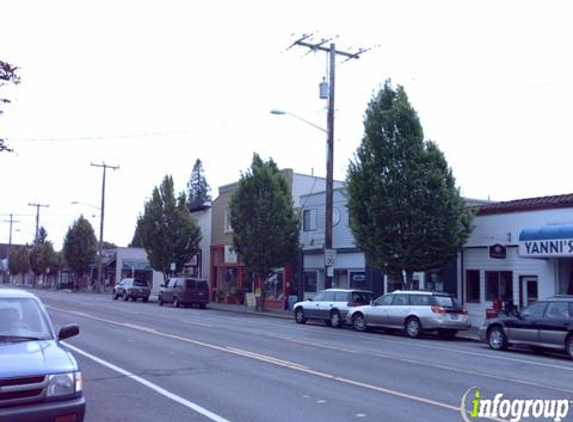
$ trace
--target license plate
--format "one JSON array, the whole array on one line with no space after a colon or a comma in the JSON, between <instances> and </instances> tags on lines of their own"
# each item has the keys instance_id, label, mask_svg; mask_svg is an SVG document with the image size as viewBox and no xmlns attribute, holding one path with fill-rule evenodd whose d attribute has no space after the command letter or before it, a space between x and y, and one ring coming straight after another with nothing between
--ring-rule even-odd
<instances>
[{"instance_id":1,"label":"license plate","mask_svg":"<svg viewBox=\"0 0 573 422\"><path fill-rule=\"evenodd\" d=\"M460 317L456 314L450 314L450 319L453 320L458 320L459 318Z\"/></svg>"}]
</instances>

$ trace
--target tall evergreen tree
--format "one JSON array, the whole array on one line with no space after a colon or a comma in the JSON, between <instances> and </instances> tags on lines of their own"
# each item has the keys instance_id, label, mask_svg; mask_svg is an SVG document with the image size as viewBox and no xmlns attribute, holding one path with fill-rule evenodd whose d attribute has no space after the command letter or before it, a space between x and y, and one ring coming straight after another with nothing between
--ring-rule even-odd
<instances>
[{"instance_id":1,"label":"tall evergreen tree","mask_svg":"<svg viewBox=\"0 0 573 422\"><path fill-rule=\"evenodd\" d=\"M68 230L64 240L63 249L65 259L67 263L77 276L81 278L85 275L88 265L95 262L98 248L98 244L93 227L89 221L81 215Z\"/></svg>"},{"instance_id":2,"label":"tall evergreen tree","mask_svg":"<svg viewBox=\"0 0 573 422\"><path fill-rule=\"evenodd\" d=\"M242 175L237 188L232 195L229 206L230 210L230 219L233 232L233 245L249 272L253 273L260 280L266 280L271 270L284 266L295 257L298 249L299 233L299 223L286 178L279 170L272 159L265 163L257 154L254 154L251 167L246 174ZM266 288L262 288L262 305L264 306Z\"/></svg>"},{"instance_id":3,"label":"tall evergreen tree","mask_svg":"<svg viewBox=\"0 0 573 422\"><path fill-rule=\"evenodd\" d=\"M194 165L189 182L187 184L188 192L187 199L188 201L187 206L190 211L198 210L203 208L205 204L211 201L210 188L206 180L201 159L197 159Z\"/></svg>"},{"instance_id":4,"label":"tall evergreen tree","mask_svg":"<svg viewBox=\"0 0 573 422\"><path fill-rule=\"evenodd\" d=\"M172 176L166 176L160 186L154 188L151 199L144 204L144 212L138 219L136 231L139 235L148 256L149 261L154 270L163 272L165 280L171 271L171 264L176 263L175 273L182 272L184 264L190 260L198 251L198 245L201 239L201 230L187 208L186 196L184 192L180 193L176 200Z\"/></svg>"},{"instance_id":5,"label":"tall evergreen tree","mask_svg":"<svg viewBox=\"0 0 573 422\"><path fill-rule=\"evenodd\" d=\"M472 229L472 214L467 208L455 184L455 180L443 154L435 143L424 140L423 131L417 113L409 103L405 90L399 85L396 90L387 81L385 86L370 102L365 116L363 140L348 168L346 183L351 228L358 246L364 250L368 264L388 274L400 276L406 275L405 286L411 287L414 272L439 268L452 260L461 249Z\"/></svg>"}]
</instances>

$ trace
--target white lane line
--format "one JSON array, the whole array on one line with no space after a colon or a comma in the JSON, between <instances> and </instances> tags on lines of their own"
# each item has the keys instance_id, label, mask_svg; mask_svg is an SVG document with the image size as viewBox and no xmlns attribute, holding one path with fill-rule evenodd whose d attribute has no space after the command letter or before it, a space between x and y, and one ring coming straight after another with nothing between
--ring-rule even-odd
<instances>
[{"instance_id":1,"label":"white lane line","mask_svg":"<svg viewBox=\"0 0 573 422\"><path fill-rule=\"evenodd\" d=\"M86 316L86 318L91 318L132 329L138 330L143 328L145 332L156 335L186 342L196 345L261 361L300 372L350 385L367 389L388 395L399 397L426 404L437 406L442 408L459 412L461 408L453 405L398 391L340 377L323 372L311 369L305 366L275 358L267 355L261 355L243 350L230 347L224 347L202 342L184 337L153 330L133 324L127 324L95 317ZM68 310L58 309L61 312L74 314L77 312Z\"/></svg>"},{"instance_id":2,"label":"white lane line","mask_svg":"<svg viewBox=\"0 0 573 422\"><path fill-rule=\"evenodd\" d=\"M113 364L95 356L66 342L63 342L66 346L75 352L127 377L149 388L171 400L176 402L202 415L215 422L230 422L230 421L208 410L197 404L183 398L163 388L132 373Z\"/></svg>"}]
</instances>

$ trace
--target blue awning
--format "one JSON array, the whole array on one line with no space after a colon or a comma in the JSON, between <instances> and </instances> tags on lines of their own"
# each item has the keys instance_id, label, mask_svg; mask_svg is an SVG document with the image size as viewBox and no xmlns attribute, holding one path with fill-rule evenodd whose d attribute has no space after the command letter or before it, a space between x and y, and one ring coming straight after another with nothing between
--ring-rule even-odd
<instances>
[{"instance_id":1,"label":"blue awning","mask_svg":"<svg viewBox=\"0 0 573 422\"><path fill-rule=\"evenodd\" d=\"M519 236L519 241L551 240L564 239L573 239L573 222L572 224L550 225L526 228L522 230Z\"/></svg>"}]
</instances>

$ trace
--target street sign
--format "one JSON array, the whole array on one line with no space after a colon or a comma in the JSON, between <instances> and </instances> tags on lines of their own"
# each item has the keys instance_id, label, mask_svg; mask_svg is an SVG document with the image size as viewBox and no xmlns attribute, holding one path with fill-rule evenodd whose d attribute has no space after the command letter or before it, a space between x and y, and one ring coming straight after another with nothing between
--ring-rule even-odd
<instances>
[{"instance_id":1,"label":"street sign","mask_svg":"<svg viewBox=\"0 0 573 422\"><path fill-rule=\"evenodd\" d=\"M325 266L327 267L331 267L335 265L336 255L336 250L334 249L325 249Z\"/></svg>"}]
</instances>

